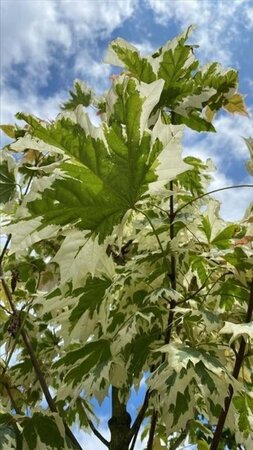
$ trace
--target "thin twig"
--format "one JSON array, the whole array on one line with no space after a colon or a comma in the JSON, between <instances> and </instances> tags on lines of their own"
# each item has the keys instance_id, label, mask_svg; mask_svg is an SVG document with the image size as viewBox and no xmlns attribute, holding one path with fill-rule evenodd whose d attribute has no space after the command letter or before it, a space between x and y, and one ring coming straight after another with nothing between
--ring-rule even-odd
<instances>
[{"instance_id":1,"label":"thin twig","mask_svg":"<svg viewBox=\"0 0 253 450\"><path fill-rule=\"evenodd\" d=\"M0 256L0 267L2 264L3 259L8 247L9 243L11 239L11 235L10 233L7 237L7 239L4 246Z\"/></svg>"},{"instance_id":2,"label":"thin twig","mask_svg":"<svg viewBox=\"0 0 253 450\"><path fill-rule=\"evenodd\" d=\"M29 355L34 369L43 392L47 401L49 407L52 412L58 412L56 405L51 395L43 373L34 351L29 337L25 330L21 328L21 335ZM4 255L6 251L12 235L9 235L6 242L3 250L0 257L0 276L4 292L14 315L18 314L18 311L12 297L12 295L8 285L3 276L2 263ZM70 429L67 424L63 421L64 425L66 434L72 442L78 449L82 450L82 448Z\"/></svg>"},{"instance_id":3,"label":"thin twig","mask_svg":"<svg viewBox=\"0 0 253 450\"><path fill-rule=\"evenodd\" d=\"M7 313L7 314L12 315L12 312L10 311L1 304L0 303L0 308Z\"/></svg>"},{"instance_id":4,"label":"thin twig","mask_svg":"<svg viewBox=\"0 0 253 450\"><path fill-rule=\"evenodd\" d=\"M220 414L219 418L213 438L210 448L210 450L217 450L218 448L224 426L229 409L232 399L234 392L233 386L229 384L228 395L224 402L224 407ZM236 356L234 368L232 374L235 379L239 379L238 378L245 354L246 344L244 337L241 338L240 346ZM250 323L252 319L253 309L253 279L250 286L250 293L248 307L246 315L246 323Z\"/></svg>"},{"instance_id":5,"label":"thin twig","mask_svg":"<svg viewBox=\"0 0 253 450\"><path fill-rule=\"evenodd\" d=\"M141 408L131 428L130 432L133 437L132 443L130 449L130 450L134 450L134 448L139 431L140 428L144 418L146 410L147 410L149 401L150 390L148 389L146 392L144 400Z\"/></svg>"},{"instance_id":6,"label":"thin twig","mask_svg":"<svg viewBox=\"0 0 253 450\"><path fill-rule=\"evenodd\" d=\"M177 301L173 300L171 302L169 314L166 331L165 336L165 344L169 344L171 337L172 325L173 323L175 310L176 302ZM170 280L172 289L176 291L176 262L174 254L172 252L171 257L171 264L170 271L168 274L168 276ZM170 215L169 213L170 221L170 240L172 241L174 238L174 221L175 217L174 206L174 198L172 194L170 197ZM170 184L170 189L173 193L173 181L171 181Z\"/></svg>"},{"instance_id":7,"label":"thin twig","mask_svg":"<svg viewBox=\"0 0 253 450\"><path fill-rule=\"evenodd\" d=\"M231 189L244 188L253 188L253 185L245 184L241 185L237 185L229 186L217 189L212 190L194 198L183 205L177 210L175 212L175 216L182 210L186 207L190 205L194 202L200 199L213 193Z\"/></svg>"},{"instance_id":8,"label":"thin twig","mask_svg":"<svg viewBox=\"0 0 253 450\"><path fill-rule=\"evenodd\" d=\"M173 443L170 444L169 450L176 450L182 442L183 442L187 435L187 426L186 429L180 433L180 434Z\"/></svg>"},{"instance_id":9,"label":"thin twig","mask_svg":"<svg viewBox=\"0 0 253 450\"><path fill-rule=\"evenodd\" d=\"M145 216L149 223L157 240L159 247L163 256L164 262L167 267L168 267L168 263L164 249L163 249L161 241L159 237L153 224L151 219L149 217L147 213L141 210L136 208L136 212L137 211L140 213Z\"/></svg>"}]
</instances>

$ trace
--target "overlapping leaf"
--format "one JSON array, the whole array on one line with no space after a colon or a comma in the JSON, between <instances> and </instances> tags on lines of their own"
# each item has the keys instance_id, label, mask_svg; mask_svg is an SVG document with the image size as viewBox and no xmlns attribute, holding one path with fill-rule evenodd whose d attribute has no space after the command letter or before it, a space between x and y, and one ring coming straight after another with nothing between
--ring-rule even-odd
<instances>
[{"instance_id":1,"label":"overlapping leaf","mask_svg":"<svg viewBox=\"0 0 253 450\"><path fill-rule=\"evenodd\" d=\"M133 80L124 78L123 82L118 82L114 88L118 93L118 97L115 102L111 101L111 109L115 122L110 126L94 127L79 106L74 113L70 113L58 119L54 124L46 126L42 125L33 117L20 114L19 118L25 119L30 125L30 132L37 138L48 144L58 148L71 158L70 162L61 164L61 170L65 172L65 178L56 180L43 193L40 199L31 202L27 197L27 206L32 216L42 216L42 227L50 224L65 225L71 223L75 224L78 228L92 231L99 235L101 242L123 218L128 209L134 208L137 203L147 191L150 183L160 179L158 155L163 153L167 155L166 162L168 168L162 181L163 185L183 170L187 170L188 166L180 162L181 149L176 144L174 152L166 150L166 146L169 141L173 142L173 132L168 130L163 140L159 141L159 129L155 129L155 139L147 128L147 124L150 113L159 100L163 82L159 80L149 85L138 84Z\"/></svg>"},{"instance_id":2,"label":"overlapping leaf","mask_svg":"<svg viewBox=\"0 0 253 450\"><path fill-rule=\"evenodd\" d=\"M12 198L15 194L16 188L16 183L14 174L13 170L10 169L7 161L5 160L4 160L0 162L0 203L5 203L12 199Z\"/></svg>"},{"instance_id":3,"label":"overlapping leaf","mask_svg":"<svg viewBox=\"0 0 253 450\"><path fill-rule=\"evenodd\" d=\"M248 114L242 97L236 90L238 79L237 72L232 69L225 70L217 63L210 64L198 69L199 62L194 54L194 45L185 44L194 27L190 27L177 38L168 42L152 54L146 57L141 57L137 49L122 39L117 39L110 44L105 60L108 63L126 68L134 77L147 83L152 82L156 79L163 79L165 82L158 107L168 107L173 113L171 117L172 123L178 124L183 123L198 131L215 131L210 119L216 111L223 106L228 112L243 114ZM202 113L205 107L209 107L209 117Z\"/></svg>"},{"instance_id":4,"label":"overlapping leaf","mask_svg":"<svg viewBox=\"0 0 253 450\"><path fill-rule=\"evenodd\" d=\"M61 424L62 430L59 429L59 417L58 420L58 425L55 416L44 415L40 413L34 413L32 417L27 417L23 422L23 436L25 440L26 444L26 448L29 450L39 450L43 448L62 450L68 448L65 443L64 434L65 436L63 425Z\"/></svg>"}]
</instances>

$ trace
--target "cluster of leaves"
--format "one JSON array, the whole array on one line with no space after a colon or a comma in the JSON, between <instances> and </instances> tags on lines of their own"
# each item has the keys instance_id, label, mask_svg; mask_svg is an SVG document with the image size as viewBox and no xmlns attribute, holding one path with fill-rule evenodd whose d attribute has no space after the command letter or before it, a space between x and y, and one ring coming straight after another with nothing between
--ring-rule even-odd
<instances>
[{"instance_id":1,"label":"cluster of leaves","mask_svg":"<svg viewBox=\"0 0 253 450\"><path fill-rule=\"evenodd\" d=\"M26 122L25 127L2 126L2 130L15 140L1 152L0 192L5 233L12 244L1 255L1 316L0 337L4 354L1 358L0 388L1 392L0 428L0 448L35 449L75 448L69 427L78 419L81 427L93 426L92 398L102 402L112 388L117 389L119 404L126 405L132 387L138 388L146 376L148 403L142 418L157 414L153 448L177 448L185 439L207 450L228 393L232 390L234 395L227 415L225 444L237 442L250 450L253 437L252 351L250 342L253 336L250 307L253 302L252 271L252 208L247 210L242 221L228 224L219 217L219 203L206 194L212 170L211 161L203 162L194 157L182 158L182 135L185 125L197 131L215 131L211 119L219 109L247 115L242 96L237 92L237 73L234 69L225 70L215 63L200 68L192 45L185 44L192 28L144 59L133 46L119 38L110 45L106 60L125 69L114 78L110 90L99 100L82 82L75 81L75 89L54 122L49 123L21 112L16 117ZM91 103L97 108L101 118L101 124L95 128L84 108ZM236 377L234 370L239 354L243 359ZM54 398L46 394L44 382L50 387ZM50 407L44 406L43 393ZM252 151L252 140L248 139L248 146ZM246 346L242 355L242 341ZM252 158L247 167L252 169Z\"/></svg>"}]
</instances>

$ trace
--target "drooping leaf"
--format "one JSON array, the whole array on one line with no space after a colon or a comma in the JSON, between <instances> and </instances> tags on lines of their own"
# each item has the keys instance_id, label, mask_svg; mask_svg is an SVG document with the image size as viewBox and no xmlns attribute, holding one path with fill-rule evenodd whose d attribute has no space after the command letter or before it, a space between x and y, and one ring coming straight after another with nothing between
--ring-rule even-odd
<instances>
[{"instance_id":1,"label":"drooping leaf","mask_svg":"<svg viewBox=\"0 0 253 450\"><path fill-rule=\"evenodd\" d=\"M231 97L229 98L227 103L224 105L224 109L231 113L235 114L236 113L248 117L249 115L247 111L246 106L244 102L244 99L242 95L238 93L236 93Z\"/></svg>"},{"instance_id":2,"label":"drooping leaf","mask_svg":"<svg viewBox=\"0 0 253 450\"><path fill-rule=\"evenodd\" d=\"M84 346L78 349L69 352L61 359L55 363L55 367L66 366L67 370L65 381L73 384L73 386L88 379L90 379L91 384L99 384L98 382L101 376L108 376L108 372L103 374L104 369L107 365L108 371L111 359L110 343L111 342L105 339L101 339L93 342L89 342ZM69 366L73 366L70 369Z\"/></svg>"},{"instance_id":3,"label":"drooping leaf","mask_svg":"<svg viewBox=\"0 0 253 450\"><path fill-rule=\"evenodd\" d=\"M8 162L4 160L0 162L0 203L5 203L12 199L14 197L16 190L16 184L15 177L13 171L9 169Z\"/></svg>"},{"instance_id":4,"label":"drooping leaf","mask_svg":"<svg viewBox=\"0 0 253 450\"><path fill-rule=\"evenodd\" d=\"M229 241L234 237L236 229L236 226L232 224L228 226L218 234L212 239L211 243L215 245L219 248L227 248L229 244Z\"/></svg>"},{"instance_id":5,"label":"drooping leaf","mask_svg":"<svg viewBox=\"0 0 253 450\"><path fill-rule=\"evenodd\" d=\"M65 238L60 248L54 257L53 261L59 264L62 283L65 283L71 279L74 288L82 286L89 273L93 276L105 276L112 277L114 273L114 264L112 258L108 256L106 252L107 246L106 244L99 245L96 237L95 239L87 237L85 233L77 230L72 230L67 233Z\"/></svg>"},{"instance_id":6,"label":"drooping leaf","mask_svg":"<svg viewBox=\"0 0 253 450\"><path fill-rule=\"evenodd\" d=\"M84 288L80 288L74 291L72 294L73 295L79 296L78 304L72 311L70 317L71 327L75 326L79 319L85 311L89 311L89 315L92 317L93 313L97 310L98 311L103 299L104 295L105 295L105 291L111 284L109 280L97 278L89 278L86 282Z\"/></svg>"},{"instance_id":7,"label":"drooping leaf","mask_svg":"<svg viewBox=\"0 0 253 450\"><path fill-rule=\"evenodd\" d=\"M16 423L14 418L9 414L5 414L1 412L0 415L0 449L2 450L6 450L7 448L11 449L22 450L22 442L20 436L19 430Z\"/></svg>"},{"instance_id":8,"label":"drooping leaf","mask_svg":"<svg viewBox=\"0 0 253 450\"><path fill-rule=\"evenodd\" d=\"M252 339L253 337L253 322L247 323L240 323L238 324L230 322L225 322L225 324L221 330L220 331L221 334L231 334L232 336L230 340L230 344L239 337L241 336Z\"/></svg>"},{"instance_id":9,"label":"drooping leaf","mask_svg":"<svg viewBox=\"0 0 253 450\"><path fill-rule=\"evenodd\" d=\"M0 129L9 137L15 139L16 135L15 137L15 127L12 125L0 125Z\"/></svg>"},{"instance_id":10,"label":"drooping leaf","mask_svg":"<svg viewBox=\"0 0 253 450\"><path fill-rule=\"evenodd\" d=\"M41 413L34 413L31 418L28 417L23 420L23 435L29 450L34 450L38 448L37 445L39 444L38 440L47 448L61 450L65 447L64 438L62 434L62 430L60 430L57 424L54 416L45 415Z\"/></svg>"},{"instance_id":11,"label":"drooping leaf","mask_svg":"<svg viewBox=\"0 0 253 450\"><path fill-rule=\"evenodd\" d=\"M246 163L246 167L248 171L252 176L253 174L253 139L251 138L247 138L249 139L244 139L248 148L250 154L250 158Z\"/></svg>"},{"instance_id":12,"label":"drooping leaf","mask_svg":"<svg viewBox=\"0 0 253 450\"><path fill-rule=\"evenodd\" d=\"M206 441L200 440L198 441L197 442L198 450L210 450L210 446L209 445Z\"/></svg>"}]
</instances>

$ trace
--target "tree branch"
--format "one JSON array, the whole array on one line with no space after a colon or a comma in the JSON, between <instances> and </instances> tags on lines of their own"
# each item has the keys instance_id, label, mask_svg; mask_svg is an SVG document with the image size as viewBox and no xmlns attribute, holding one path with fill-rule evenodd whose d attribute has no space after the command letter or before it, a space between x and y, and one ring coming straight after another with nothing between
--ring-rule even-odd
<instances>
[{"instance_id":1,"label":"tree branch","mask_svg":"<svg viewBox=\"0 0 253 450\"><path fill-rule=\"evenodd\" d=\"M217 450L218 448L224 426L229 409L232 399L234 391L232 385L229 385L228 394L224 402L224 407L220 414L219 418L213 438L210 448L210 450ZM245 337L241 337L240 347L237 353L234 367L232 375L237 380L242 366L245 353L246 346L246 342L244 338ZM253 309L253 279L250 286L250 293L248 307L246 315L246 323L250 323L252 319Z\"/></svg>"},{"instance_id":2,"label":"tree branch","mask_svg":"<svg viewBox=\"0 0 253 450\"><path fill-rule=\"evenodd\" d=\"M153 410L152 415L150 428L148 441L147 446L147 450L152 450L153 448L154 439L156 426L157 425L158 415L158 411L154 409Z\"/></svg>"},{"instance_id":3,"label":"tree branch","mask_svg":"<svg viewBox=\"0 0 253 450\"><path fill-rule=\"evenodd\" d=\"M109 447L109 441L107 441L97 429L94 425L92 421L89 419L88 418L88 423L95 436L106 446Z\"/></svg>"},{"instance_id":4,"label":"tree branch","mask_svg":"<svg viewBox=\"0 0 253 450\"><path fill-rule=\"evenodd\" d=\"M176 302L174 299L170 303L170 307L167 325L165 332L165 344L169 344L171 338L172 326L173 325ZM171 190L170 202L169 215L168 213L170 224L170 240L174 239L174 221L175 217L174 204L173 189L174 191L173 181L170 181L170 192ZM153 450L153 445L155 433L158 417L158 412L154 407L152 414L150 429L147 447L147 450ZM168 274L171 284L172 289L176 290L176 262L175 257L173 253L171 253L170 266ZM165 353L163 356L163 362L165 359Z\"/></svg>"},{"instance_id":5,"label":"tree branch","mask_svg":"<svg viewBox=\"0 0 253 450\"><path fill-rule=\"evenodd\" d=\"M146 410L147 410L149 401L150 390L148 389L146 392L144 400L141 408L131 428L130 433L133 438L132 444L131 445L130 450L133 450L135 445L139 430L144 418Z\"/></svg>"},{"instance_id":6,"label":"tree branch","mask_svg":"<svg viewBox=\"0 0 253 450\"><path fill-rule=\"evenodd\" d=\"M119 394L120 392L118 387L112 386L111 403L112 401L112 413L111 417L108 422L109 427L111 434L111 440L109 444L110 450L128 450L131 439L131 427L130 429L131 421L131 417L127 410L125 402L120 400Z\"/></svg>"},{"instance_id":7,"label":"tree branch","mask_svg":"<svg viewBox=\"0 0 253 450\"><path fill-rule=\"evenodd\" d=\"M11 235L10 233L7 237L7 239L4 246L0 256L0 266L2 266L2 262L8 247L9 243L11 239Z\"/></svg>"},{"instance_id":8,"label":"tree branch","mask_svg":"<svg viewBox=\"0 0 253 450\"><path fill-rule=\"evenodd\" d=\"M182 434L181 432L180 434L175 440L172 444L170 444L169 450L176 450L182 442L183 442L187 435L187 429L183 431L182 430Z\"/></svg>"},{"instance_id":9,"label":"tree branch","mask_svg":"<svg viewBox=\"0 0 253 450\"><path fill-rule=\"evenodd\" d=\"M167 325L165 336L165 344L169 344L171 337L172 326L174 318L174 311L176 304L175 300L172 300L170 304L170 308ZM173 185L173 181L171 181L170 184L170 189L172 193L170 197L170 211L169 215L170 219L170 240L173 240L174 236L174 225L175 213L174 208ZM170 280L172 289L176 290L176 263L175 256L171 253L171 258L170 271L168 274L168 276Z\"/></svg>"},{"instance_id":10,"label":"tree branch","mask_svg":"<svg viewBox=\"0 0 253 450\"><path fill-rule=\"evenodd\" d=\"M56 405L50 393L43 373L41 369L38 361L34 351L29 337L25 330L22 328L20 333L26 348L29 355L34 369L41 387L46 399L51 412L58 412ZM18 311L12 297L12 295L8 285L3 276L2 263L4 256L11 238L11 235L9 235L6 242L3 250L0 257L0 276L4 292L14 315L18 315ZM67 424L63 421L65 429L66 434L72 442L78 449L82 450L82 448L70 429Z\"/></svg>"}]
</instances>

